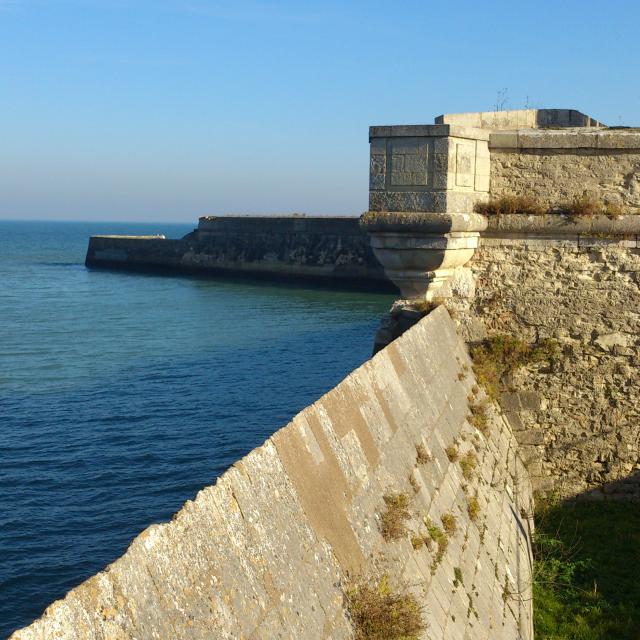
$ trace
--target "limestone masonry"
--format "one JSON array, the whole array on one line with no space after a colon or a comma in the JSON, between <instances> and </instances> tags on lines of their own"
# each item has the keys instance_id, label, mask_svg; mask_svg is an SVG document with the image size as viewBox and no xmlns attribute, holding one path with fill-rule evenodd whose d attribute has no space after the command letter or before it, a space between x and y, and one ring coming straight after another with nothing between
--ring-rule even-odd
<instances>
[{"instance_id":1,"label":"limestone masonry","mask_svg":"<svg viewBox=\"0 0 640 640\"><path fill-rule=\"evenodd\" d=\"M150 527L137 537L123 557L52 605L31 627L15 633L11 640L185 638L336 640L352 637L353 628L344 606L349 585L387 575L394 589L416 595L427 627L424 639L531 639L531 486L510 427L495 408L490 411L489 427L483 435L467 421L470 395L475 383L465 345L443 306L366 363L219 478L215 485L202 490L193 501L187 502L170 523ZM406 495L410 513L405 532L397 541L386 541L379 531L386 495ZM412 537L428 537L427 523L441 526L447 516L454 517L455 531L448 534L446 550L439 560L436 545L412 545ZM478 461L470 475L447 456L446 448L455 447L461 459L470 454ZM469 499L478 499L478 514L470 516Z\"/></svg>"},{"instance_id":2,"label":"limestone masonry","mask_svg":"<svg viewBox=\"0 0 640 640\"><path fill-rule=\"evenodd\" d=\"M427 628L421 638L455 640L531 640L533 490L583 499L640 498L640 215L640 130L608 127L579 111L566 109L444 114L432 125L371 126L369 210L360 218L201 217L198 229L179 240L101 236L90 239L86 265L114 268L151 268L298 279L376 289L398 287L401 297L376 334L376 355L184 506L170 523L152 526L135 539L123 557L49 607L40 619L12 636L13 640L197 638L352 638L354 630L348 607L354 585L387 581L398 594L414 594ZM532 344L553 340L555 355L512 372L494 404L476 384L467 348L502 333ZM528 198L542 214L479 215L476 205L501 196ZM382 535L386 514L394 500L409 506L396 540ZM487 400L487 429L476 430L472 412Z\"/></svg>"},{"instance_id":3,"label":"limestone masonry","mask_svg":"<svg viewBox=\"0 0 640 640\"><path fill-rule=\"evenodd\" d=\"M501 401L515 432L537 489L586 498L640 497L640 428L638 402L640 351L638 313L640 295L640 173L640 130L608 127L574 110L529 111L444 115L432 127L371 127L370 210L360 222L371 233L374 252L405 298L421 297L446 302L467 340L473 343L490 335L508 334L533 342L546 338L557 340L561 354L549 370L521 370ZM473 213L472 202L503 196L526 196L552 211L576 200L599 203L616 215L501 215L487 218ZM377 340L380 345L398 333L398 326L388 317ZM418 166L423 168L422 174L412 170L401 184L388 177ZM405 153L409 140L417 157ZM485 182L486 161L490 164L489 183ZM488 161L483 142L488 141Z\"/></svg>"},{"instance_id":4,"label":"limestone masonry","mask_svg":"<svg viewBox=\"0 0 640 640\"><path fill-rule=\"evenodd\" d=\"M86 266L125 269L169 270L210 275L242 276L311 282L384 291L395 291L371 250L369 239L364 231L360 229L357 218L311 218L300 216L278 217L229 216L219 217L201 217L197 228L182 239L172 240L160 236L142 237L120 236L94 236L90 240L86 258Z\"/></svg>"}]
</instances>

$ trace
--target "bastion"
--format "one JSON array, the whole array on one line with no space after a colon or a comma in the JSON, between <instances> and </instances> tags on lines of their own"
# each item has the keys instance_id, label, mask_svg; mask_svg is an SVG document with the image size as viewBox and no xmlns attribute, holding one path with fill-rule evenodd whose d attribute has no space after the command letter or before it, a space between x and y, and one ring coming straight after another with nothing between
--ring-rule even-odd
<instances>
[{"instance_id":1,"label":"bastion","mask_svg":"<svg viewBox=\"0 0 640 640\"><path fill-rule=\"evenodd\" d=\"M92 267L151 269L309 280L329 285L398 290L401 297L381 323L373 357L186 504L169 523L151 526L136 538L124 556L50 606L32 626L16 632L11 639L283 638L346 639L358 634L358 593L396 595L422 621L413 637L434 640L532 639L532 547L534 490L582 500L640 498L640 313L640 130L609 127L572 108L445 114L430 125L371 126L369 210L360 218L256 217L204 217L195 231L179 240L103 236L91 238L86 263ZM504 373L499 386L489 384L470 357L493 339L546 353Z\"/></svg>"}]
</instances>

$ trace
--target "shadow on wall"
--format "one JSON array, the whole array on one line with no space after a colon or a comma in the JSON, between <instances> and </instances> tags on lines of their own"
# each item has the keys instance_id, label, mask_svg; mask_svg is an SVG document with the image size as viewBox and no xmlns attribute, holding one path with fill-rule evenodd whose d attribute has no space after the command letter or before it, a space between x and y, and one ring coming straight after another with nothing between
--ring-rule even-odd
<instances>
[{"instance_id":1,"label":"shadow on wall","mask_svg":"<svg viewBox=\"0 0 640 640\"><path fill-rule=\"evenodd\" d=\"M535 561L534 606L535 636L552 640L563 638L580 638L586 640L607 640L611 638L637 640L640 627L640 582L636 579L640 572L640 509L637 500L626 500L622 497L628 488L630 495L636 492L640 482L640 472L603 488L603 495L610 491L612 499L595 502L592 495L586 494L565 502L543 501L537 506L534 546Z\"/></svg>"},{"instance_id":2,"label":"shadow on wall","mask_svg":"<svg viewBox=\"0 0 640 640\"><path fill-rule=\"evenodd\" d=\"M605 483L578 496L578 500L614 500L633 501L637 510L640 512L640 480L640 471L613 482Z\"/></svg>"}]
</instances>

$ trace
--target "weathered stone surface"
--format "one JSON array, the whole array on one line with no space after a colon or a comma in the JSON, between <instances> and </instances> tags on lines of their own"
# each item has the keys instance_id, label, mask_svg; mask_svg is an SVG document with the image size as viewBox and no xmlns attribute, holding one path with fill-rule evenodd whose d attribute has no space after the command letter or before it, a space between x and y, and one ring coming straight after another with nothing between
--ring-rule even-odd
<instances>
[{"instance_id":1,"label":"weathered stone surface","mask_svg":"<svg viewBox=\"0 0 640 640\"><path fill-rule=\"evenodd\" d=\"M493 130L550 127L597 127L603 124L574 109L522 109L520 110L507 110L480 112L445 114L435 118L435 124L440 125L448 124L452 125L474 127Z\"/></svg>"},{"instance_id":2,"label":"weathered stone surface","mask_svg":"<svg viewBox=\"0 0 640 640\"><path fill-rule=\"evenodd\" d=\"M370 195L369 210L374 211L389 211L455 213L470 213L475 202L485 197L489 188L490 164L488 146L489 133L479 129L446 125L412 125L408 126L382 126L370 128Z\"/></svg>"},{"instance_id":3,"label":"weathered stone surface","mask_svg":"<svg viewBox=\"0 0 640 640\"><path fill-rule=\"evenodd\" d=\"M158 269L217 275L241 275L273 279L305 280L386 291L394 291L372 251L367 235L359 227L357 218L247 216L201 217L197 230L175 241L158 237L112 236L95 236L90 239L86 260L87 266L126 269Z\"/></svg>"},{"instance_id":4,"label":"weathered stone surface","mask_svg":"<svg viewBox=\"0 0 640 640\"><path fill-rule=\"evenodd\" d=\"M424 607L425 639L482 638L531 640L531 522L524 515L532 512L531 484L508 424L494 407L489 408L489 428L483 436L467 420L470 393L475 383L466 349L442 306L357 370L237 464L178 511L171 523L151 526L135 539L123 557L49 607L42 618L12 636L12 640L166 639L170 638L337 639L352 637L353 630L345 609L345 588L350 580L387 574L393 586L410 590ZM411 497L406 535L387 543L378 530L386 493L404 493ZM412 546L411 536L427 536L426 519L439 525L444 514L453 514L458 524L439 563L434 546ZM444 449L455 445L462 456L473 451L478 463L465 480L459 462L450 462ZM469 517L468 499L477 495L479 509L476 519ZM429 456L429 462L416 459L419 444ZM462 583L454 581L457 568L463 577Z\"/></svg>"},{"instance_id":5,"label":"weathered stone surface","mask_svg":"<svg viewBox=\"0 0 640 640\"><path fill-rule=\"evenodd\" d=\"M491 195L524 195L532 197L543 205L554 207L586 195L598 201L620 206L624 213L640 213L640 134L633 136L635 147L623 149L573 148L566 149L552 148L525 149L510 151L495 148L491 152ZM623 132L609 134L621 144L630 135ZM595 135L592 143L598 142Z\"/></svg>"},{"instance_id":6,"label":"weathered stone surface","mask_svg":"<svg viewBox=\"0 0 640 640\"><path fill-rule=\"evenodd\" d=\"M531 342L545 337L557 340L561 349L561 356L550 368L546 365L534 366L519 371L511 382L514 392L505 395L501 402L522 445L523 455L536 464L529 466L535 486L556 489L566 495L578 495L609 484L609 494L624 493L625 497L640 497L640 376L639 372L640 356L640 249L628 247L620 237L600 238L598 244L585 246L576 241L555 244L551 238L530 234L514 235L494 229L491 238L481 238L479 247L467 267L476 277L476 293L472 302L462 300L457 309L457 317L471 342L488 334L509 333Z\"/></svg>"}]
</instances>

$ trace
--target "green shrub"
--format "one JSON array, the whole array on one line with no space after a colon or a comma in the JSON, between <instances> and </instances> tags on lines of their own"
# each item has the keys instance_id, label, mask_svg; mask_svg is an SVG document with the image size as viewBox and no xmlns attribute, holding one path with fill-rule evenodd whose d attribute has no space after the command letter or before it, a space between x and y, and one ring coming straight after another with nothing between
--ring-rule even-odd
<instances>
[{"instance_id":1,"label":"green shrub","mask_svg":"<svg viewBox=\"0 0 640 640\"><path fill-rule=\"evenodd\" d=\"M638 640L640 620L640 509L637 503L627 502L540 504L536 510L536 532L534 536L534 622L536 638L548 640Z\"/></svg>"}]
</instances>

